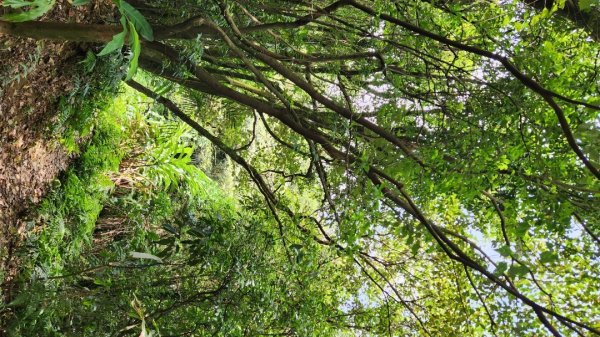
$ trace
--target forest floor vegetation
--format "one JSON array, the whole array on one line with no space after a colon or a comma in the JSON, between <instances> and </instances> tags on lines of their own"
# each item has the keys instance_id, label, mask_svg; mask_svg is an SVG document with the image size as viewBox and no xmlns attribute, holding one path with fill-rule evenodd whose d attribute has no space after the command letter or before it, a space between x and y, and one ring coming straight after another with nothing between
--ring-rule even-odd
<instances>
[{"instance_id":1,"label":"forest floor vegetation","mask_svg":"<svg viewBox=\"0 0 600 337\"><path fill-rule=\"evenodd\" d=\"M56 128L57 124L63 126L64 109L71 103L67 100L81 97L81 62L90 46L69 42L40 41L0 36L0 224L0 281L3 297L10 298L12 283L18 272L18 263L14 253L23 237L25 224L23 217L29 208L40 201L58 174L67 168L77 154L69 144L64 142L64 133L75 134L67 128ZM113 19L114 9L111 1L97 1L85 6L74 7L62 0L43 18L65 22L70 21L96 23ZM85 138L77 136L71 137L79 144Z\"/></svg>"}]
</instances>

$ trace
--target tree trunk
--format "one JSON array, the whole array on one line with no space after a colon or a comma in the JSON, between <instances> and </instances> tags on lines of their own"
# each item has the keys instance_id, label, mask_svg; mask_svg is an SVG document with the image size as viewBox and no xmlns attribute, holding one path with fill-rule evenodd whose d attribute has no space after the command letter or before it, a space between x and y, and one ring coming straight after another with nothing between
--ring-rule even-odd
<instances>
[{"instance_id":1,"label":"tree trunk","mask_svg":"<svg viewBox=\"0 0 600 337\"><path fill-rule=\"evenodd\" d=\"M0 34L10 35L16 37L30 38L38 40L52 40L65 41L88 42L96 42L105 43L110 41L114 35L122 31L122 27L117 25L102 25L92 24L70 23L46 22L37 21L23 22L16 23L12 22L0 21Z\"/></svg>"}]
</instances>

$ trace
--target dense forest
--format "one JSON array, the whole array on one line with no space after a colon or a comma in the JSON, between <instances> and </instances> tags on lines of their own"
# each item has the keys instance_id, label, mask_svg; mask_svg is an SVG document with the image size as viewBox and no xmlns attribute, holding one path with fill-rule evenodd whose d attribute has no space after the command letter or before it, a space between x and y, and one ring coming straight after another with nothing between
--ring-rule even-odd
<instances>
[{"instance_id":1,"label":"dense forest","mask_svg":"<svg viewBox=\"0 0 600 337\"><path fill-rule=\"evenodd\" d=\"M600 1L588 0L5 0L0 1L0 280L0 336L600 336L600 134Z\"/></svg>"}]
</instances>

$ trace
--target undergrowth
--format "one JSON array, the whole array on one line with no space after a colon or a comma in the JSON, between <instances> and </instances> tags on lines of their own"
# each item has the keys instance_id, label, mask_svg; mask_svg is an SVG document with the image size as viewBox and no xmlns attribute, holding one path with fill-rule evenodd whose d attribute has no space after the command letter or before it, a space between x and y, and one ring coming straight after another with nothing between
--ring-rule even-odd
<instances>
[{"instance_id":1,"label":"undergrowth","mask_svg":"<svg viewBox=\"0 0 600 337\"><path fill-rule=\"evenodd\" d=\"M20 278L22 291L9 306L18 313L20 321L26 322L28 326L44 331L41 335L52 336L54 329L44 322L44 308L52 304L47 294L59 288L61 282L52 278L63 273L66 265L76 263L81 258L81 254L91 243L91 238L97 218L114 184L107 177L108 172L118 171L119 163L123 155L118 149L119 140L123 137L119 119L107 109L99 114L93 135L77 163L56 180L54 186L35 212L28 224L28 234L22 260L23 262ZM21 335L20 329L12 331L15 336ZM62 310L71 310L63 305ZM33 335L29 332L23 335Z\"/></svg>"},{"instance_id":2,"label":"undergrowth","mask_svg":"<svg viewBox=\"0 0 600 337\"><path fill-rule=\"evenodd\" d=\"M35 269L41 276L52 275L61 271L61 261L76 257L81 251L82 245L90 243L90 234L93 230L95 222L114 184L107 176L109 172L118 171L120 161L124 154L119 148L120 140L123 136L123 131L120 126L122 121L109 110L105 110L98 117L97 124L92 137L82 154L73 167L64 173L61 179L55 181L55 187L43 201L36 212L36 219L29 223L43 229L36 232L35 228L30 228L30 233L34 233L28 238L29 242L38 244L35 259L38 264Z\"/></svg>"},{"instance_id":3,"label":"undergrowth","mask_svg":"<svg viewBox=\"0 0 600 337\"><path fill-rule=\"evenodd\" d=\"M117 54L112 54L98 59L93 52L88 51L85 58L79 62L73 81L74 88L69 95L61 97L57 111L57 118L48 131L53 135L61 134L61 144L70 152L80 153L79 144L82 139L88 136L97 121L96 114L104 109L106 105L110 103L117 93L120 81L125 71L123 55Z\"/></svg>"},{"instance_id":4,"label":"undergrowth","mask_svg":"<svg viewBox=\"0 0 600 337\"><path fill-rule=\"evenodd\" d=\"M44 277L61 272L64 261L71 259L79 254L84 244L89 244L89 235L93 230L95 221L113 185L107 174L118 170L120 161L125 154L118 148L125 134L121 126L124 122L125 102L121 99L112 100L119 87L120 74L112 73L123 61L117 56L97 60L92 53L88 52L86 59L80 62L74 79L75 88L69 95L61 98L58 111L58 119L50 130L53 136L60 135L60 140L69 152L80 153L79 144L83 144L84 150L72 166L52 183L52 187L46 197L32 213L27 224L27 245L33 253L26 259L36 264L25 268L21 278Z\"/></svg>"},{"instance_id":5,"label":"undergrowth","mask_svg":"<svg viewBox=\"0 0 600 337\"><path fill-rule=\"evenodd\" d=\"M233 219L235 214L235 203L193 163L192 157L199 141L189 127L184 127L152 105L144 112L137 110L148 100L121 86L121 94L114 98L111 89L89 96L86 91L74 93L75 101L88 97L97 102L85 106L81 113L69 106L56 128L66 135L63 141L73 151L80 151L80 155L73 165L56 180L47 196L31 215L28 223L26 244L21 253L23 263L19 281L21 292L4 310L11 310L14 319L7 325L10 336L100 336L102 331L113 331L127 321L126 309L138 290L121 288L108 297L109 291L119 284L132 283L131 277L139 278L134 284L139 287L152 281L155 275L142 272L132 274L130 268L141 268L132 259L132 254L154 254L164 259L180 253L181 244L171 239L165 249L165 235L176 233L178 237L185 231L204 234L207 223L220 223L222 218ZM88 137L84 146L77 145L77 137ZM96 316L96 311L120 317Z\"/></svg>"},{"instance_id":6,"label":"undergrowth","mask_svg":"<svg viewBox=\"0 0 600 337\"><path fill-rule=\"evenodd\" d=\"M69 95L61 98L57 111L58 117L48 131L48 137L58 139L69 152L80 154L74 165L53 182L48 194L42 201L27 217L26 237L25 242L17 253L20 263L20 273L16 283L22 294L27 294L38 279L50 277L62 271L65 263L75 259L90 242L90 234L93 230L95 221L112 186L112 182L106 177L108 171L117 171L124 152L118 151L118 145L125 133L121 126L123 119L117 111L123 110L124 101L111 102L117 91L121 74L113 72L123 63L118 55L97 60L89 56L79 64L74 76L75 88ZM25 303L23 297L18 296L8 306L0 304L0 336L4 331L3 320ZM29 315L27 308L22 314ZM81 154L80 145L85 150Z\"/></svg>"}]
</instances>

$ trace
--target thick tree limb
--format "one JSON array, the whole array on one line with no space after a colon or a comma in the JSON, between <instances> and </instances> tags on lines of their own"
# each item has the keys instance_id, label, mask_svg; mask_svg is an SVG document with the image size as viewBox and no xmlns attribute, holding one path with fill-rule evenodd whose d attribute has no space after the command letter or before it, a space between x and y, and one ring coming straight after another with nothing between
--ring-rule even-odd
<instances>
[{"instance_id":1,"label":"thick tree limb","mask_svg":"<svg viewBox=\"0 0 600 337\"><path fill-rule=\"evenodd\" d=\"M120 25L105 25L93 24L71 23L48 22L38 21L14 22L0 21L0 34L24 38L30 38L38 40L53 40L83 42L100 42L105 43L111 41L113 36L117 34L123 30Z\"/></svg>"}]
</instances>

